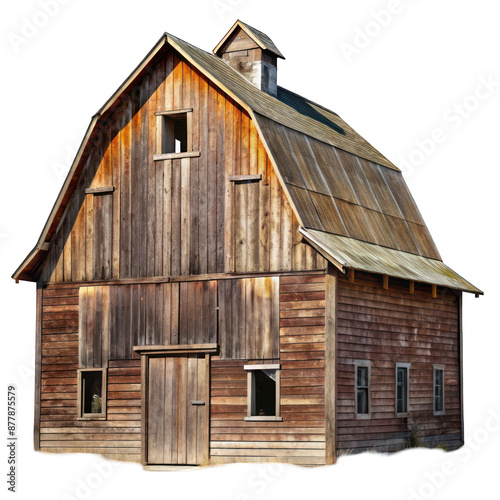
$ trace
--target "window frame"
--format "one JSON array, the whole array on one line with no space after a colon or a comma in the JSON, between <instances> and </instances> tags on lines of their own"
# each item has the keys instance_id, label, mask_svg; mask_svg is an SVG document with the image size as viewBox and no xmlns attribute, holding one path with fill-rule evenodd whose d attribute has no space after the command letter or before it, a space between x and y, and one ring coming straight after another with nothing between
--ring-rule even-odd
<instances>
[{"instance_id":1,"label":"window frame","mask_svg":"<svg viewBox=\"0 0 500 500\"><path fill-rule=\"evenodd\" d=\"M397 362L395 366L395 411L396 417L407 417L410 412L410 371L411 363L401 362ZM398 403L398 369L407 369L406 386L406 412L398 412L397 401Z\"/></svg>"},{"instance_id":2,"label":"window frame","mask_svg":"<svg viewBox=\"0 0 500 500\"><path fill-rule=\"evenodd\" d=\"M433 415L436 416L445 415L445 366L441 364L433 364L433 377L432 381L433 385ZM442 406L442 410L436 410L436 372L441 370L442 374L442 383L441 392Z\"/></svg>"},{"instance_id":3,"label":"window frame","mask_svg":"<svg viewBox=\"0 0 500 500\"><path fill-rule=\"evenodd\" d=\"M77 370L77 420L107 420L107 368L83 368ZM84 394L83 383L84 379L83 374L87 372L102 372L101 405L101 413L85 413L83 400Z\"/></svg>"},{"instance_id":4,"label":"window frame","mask_svg":"<svg viewBox=\"0 0 500 500\"><path fill-rule=\"evenodd\" d=\"M354 360L354 382L355 392L354 396L355 400L355 411L356 419L371 419L371 360ZM368 413L358 413L358 367L364 367L368 368L368 378L367 382L368 396Z\"/></svg>"},{"instance_id":5,"label":"window frame","mask_svg":"<svg viewBox=\"0 0 500 500\"><path fill-rule=\"evenodd\" d=\"M193 151L192 125L193 117L193 108L183 108L185 109L163 110L159 110L155 112L156 120L156 153L153 158L156 161L171 159L179 159L200 156L200 152ZM186 121L186 151L176 153L175 151L165 152L165 146L167 130L166 124L166 120L170 119L173 120L178 119L181 117L185 117Z\"/></svg>"},{"instance_id":6,"label":"window frame","mask_svg":"<svg viewBox=\"0 0 500 500\"><path fill-rule=\"evenodd\" d=\"M247 416L243 419L246 421L284 421L280 414L280 371L281 369L280 364L260 364L258 365L244 365L244 370L247 371ZM276 374L276 378L275 382L276 388L276 394L275 392L276 401L275 416L264 416L252 415L252 403L254 388L253 390L254 385L253 381L254 377L254 373L259 370L275 370Z\"/></svg>"}]
</instances>

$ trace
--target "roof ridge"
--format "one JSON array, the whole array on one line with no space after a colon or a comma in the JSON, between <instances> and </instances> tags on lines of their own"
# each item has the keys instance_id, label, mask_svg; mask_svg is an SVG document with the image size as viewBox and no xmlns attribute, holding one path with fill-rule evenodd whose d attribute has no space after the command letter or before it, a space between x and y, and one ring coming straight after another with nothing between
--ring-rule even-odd
<instances>
[{"instance_id":1,"label":"roof ridge","mask_svg":"<svg viewBox=\"0 0 500 500\"><path fill-rule=\"evenodd\" d=\"M281 52L274 43L272 39L265 33L261 31L238 19L236 23L239 23L250 30L259 40L262 44L264 49L268 50L272 52L280 58L285 59L285 58Z\"/></svg>"}]
</instances>

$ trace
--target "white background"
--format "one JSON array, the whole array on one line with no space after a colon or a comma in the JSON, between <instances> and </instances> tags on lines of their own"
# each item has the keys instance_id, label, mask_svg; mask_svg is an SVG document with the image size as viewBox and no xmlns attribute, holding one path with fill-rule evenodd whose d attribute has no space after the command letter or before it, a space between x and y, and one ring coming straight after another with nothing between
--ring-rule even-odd
<instances>
[{"instance_id":1,"label":"white background","mask_svg":"<svg viewBox=\"0 0 500 500\"><path fill-rule=\"evenodd\" d=\"M141 1L57 0L50 16L43 14L42 0L3 1L1 17L1 159L0 236L2 379L0 390L1 426L0 490L7 491L6 402L8 383L18 386L18 499L41 499L181 497L214 499L327 498L418 499L494 498L498 493L498 447L500 440L500 395L497 365L499 344L498 311L498 145L500 130L499 10L495 1L419 0L295 1L227 0ZM405 177L446 263L487 293L478 299L467 293L464 298L464 330L466 447L455 453L417 449L388 456L371 454L341 458L335 466L312 468L260 465L235 465L175 473L146 473L139 465L108 462L95 455L53 455L34 452L32 442L34 379L35 284L15 284L9 277L34 246L92 116L113 93L166 30L210 52L238 17L268 34L288 59L279 62L278 83L332 109L401 169L411 159L415 165L405 168ZM434 129L441 129L440 144L430 145ZM427 144L427 154L418 154L417 140ZM464 104L468 117L457 114ZM480 81L490 80L489 92Z\"/></svg>"}]
</instances>

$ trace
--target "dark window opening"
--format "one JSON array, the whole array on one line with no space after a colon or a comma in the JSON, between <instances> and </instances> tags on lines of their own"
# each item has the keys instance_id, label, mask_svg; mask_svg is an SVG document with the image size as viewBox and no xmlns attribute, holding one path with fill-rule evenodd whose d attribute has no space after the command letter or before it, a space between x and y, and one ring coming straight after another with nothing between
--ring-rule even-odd
<instances>
[{"instance_id":1,"label":"dark window opening","mask_svg":"<svg viewBox=\"0 0 500 500\"><path fill-rule=\"evenodd\" d=\"M442 369L435 369L434 372L434 412L443 412L444 408L443 378L444 372Z\"/></svg>"},{"instance_id":2,"label":"dark window opening","mask_svg":"<svg viewBox=\"0 0 500 500\"><path fill-rule=\"evenodd\" d=\"M252 411L252 416L276 416L276 370L256 370L252 372L254 385Z\"/></svg>"},{"instance_id":3,"label":"dark window opening","mask_svg":"<svg viewBox=\"0 0 500 500\"><path fill-rule=\"evenodd\" d=\"M365 415L369 414L369 371L367 366L358 366L356 376L356 387L357 409L357 414Z\"/></svg>"},{"instance_id":4,"label":"dark window opening","mask_svg":"<svg viewBox=\"0 0 500 500\"><path fill-rule=\"evenodd\" d=\"M187 152L187 120L185 115L174 120L174 138L175 144L174 148L176 153Z\"/></svg>"},{"instance_id":5,"label":"dark window opening","mask_svg":"<svg viewBox=\"0 0 500 500\"><path fill-rule=\"evenodd\" d=\"M83 414L101 414L103 406L102 396L103 378L103 371L87 371L82 373L82 396Z\"/></svg>"},{"instance_id":6,"label":"dark window opening","mask_svg":"<svg viewBox=\"0 0 500 500\"><path fill-rule=\"evenodd\" d=\"M162 116L162 127L161 150L161 154L179 153L188 152L188 129L186 113L181 113L177 115Z\"/></svg>"},{"instance_id":7,"label":"dark window opening","mask_svg":"<svg viewBox=\"0 0 500 500\"><path fill-rule=\"evenodd\" d=\"M408 367L398 367L397 370L396 403L396 413L408 413Z\"/></svg>"}]
</instances>

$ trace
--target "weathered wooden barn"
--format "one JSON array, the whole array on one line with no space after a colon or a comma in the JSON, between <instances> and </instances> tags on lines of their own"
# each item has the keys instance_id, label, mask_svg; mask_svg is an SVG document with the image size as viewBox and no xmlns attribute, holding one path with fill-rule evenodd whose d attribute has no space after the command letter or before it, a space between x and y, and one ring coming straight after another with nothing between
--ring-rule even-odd
<instances>
[{"instance_id":1,"label":"weathered wooden barn","mask_svg":"<svg viewBox=\"0 0 500 500\"><path fill-rule=\"evenodd\" d=\"M399 169L363 139L334 112L277 85L277 60L284 57L268 36L238 20L211 54L167 33L93 118L35 248L12 277L37 283L35 449L47 452L86 452L157 467L169 464L210 464L275 461L307 465L331 464L339 454L367 450L394 451L416 445L458 447L463 443L461 294L482 292L444 264Z\"/></svg>"}]
</instances>

